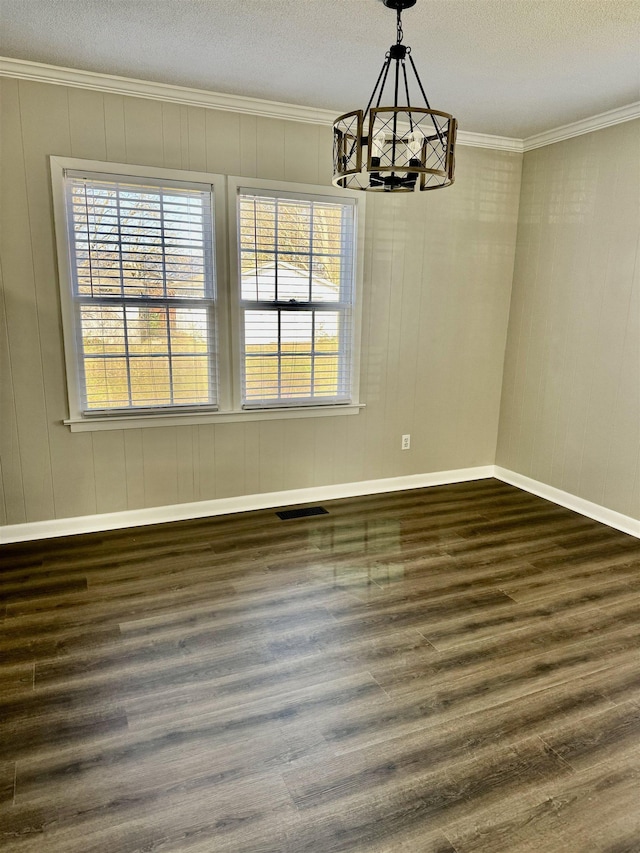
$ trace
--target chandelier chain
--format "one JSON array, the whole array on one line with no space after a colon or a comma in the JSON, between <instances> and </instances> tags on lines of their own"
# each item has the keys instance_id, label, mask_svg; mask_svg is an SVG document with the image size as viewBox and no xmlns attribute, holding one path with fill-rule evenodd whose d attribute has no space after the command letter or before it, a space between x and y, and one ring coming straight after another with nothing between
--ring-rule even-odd
<instances>
[{"instance_id":1,"label":"chandelier chain","mask_svg":"<svg viewBox=\"0 0 640 853\"><path fill-rule=\"evenodd\" d=\"M401 16L401 8L398 8L397 13L397 44L401 44L403 40L403 32Z\"/></svg>"}]
</instances>

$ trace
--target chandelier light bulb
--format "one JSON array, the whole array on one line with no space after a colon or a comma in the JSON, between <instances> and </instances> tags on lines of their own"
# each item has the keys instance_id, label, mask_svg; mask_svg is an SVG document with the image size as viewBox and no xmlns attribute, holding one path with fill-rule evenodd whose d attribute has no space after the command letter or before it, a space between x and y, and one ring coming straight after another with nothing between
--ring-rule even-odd
<instances>
[{"instance_id":1,"label":"chandelier light bulb","mask_svg":"<svg viewBox=\"0 0 640 853\"><path fill-rule=\"evenodd\" d=\"M378 159L378 165L383 152L386 139L384 134L378 134L373 137L371 149L371 156Z\"/></svg>"},{"instance_id":2,"label":"chandelier light bulb","mask_svg":"<svg viewBox=\"0 0 640 853\"><path fill-rule=\"evenodd\" d=\"M406 142L410 159L419 160L421 159L421 155L424 136L415 132L413 132L408 135Z\"/></svg>"}]
</instances>

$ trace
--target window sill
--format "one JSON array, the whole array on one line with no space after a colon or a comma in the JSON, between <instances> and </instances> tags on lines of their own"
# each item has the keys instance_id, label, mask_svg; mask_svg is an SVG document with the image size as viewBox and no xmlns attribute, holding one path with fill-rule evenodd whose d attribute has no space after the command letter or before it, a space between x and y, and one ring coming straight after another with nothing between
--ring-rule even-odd
<instances>
[{"instance_id":1,"label":"window sill","mask_svg":"<svg viewBox=\"0 0 640 853\"><path fill-rule=\"evenodd\" d=\"M72 418L62 421L73 432L84 432L108 430L207 424L300 418L311 418L350 415L357 415L365 404L343 404L345 405L233 411L225 412L207 412L171 413L136 415L124 415L88 418Z\"/></svg>"}]
</instances>

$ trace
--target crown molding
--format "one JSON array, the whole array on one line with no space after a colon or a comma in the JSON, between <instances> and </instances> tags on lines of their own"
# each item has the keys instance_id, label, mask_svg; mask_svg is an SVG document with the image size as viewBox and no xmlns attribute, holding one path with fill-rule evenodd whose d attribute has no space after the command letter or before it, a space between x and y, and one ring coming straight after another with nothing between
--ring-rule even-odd
<instances>
[{"instance_id":1,"label":"crown molding","mask_svg":"<svg viewBox=\"0 0 640 853\"><path fill-rule=\"evenodd\" d=\"M150 99L284 120L331 126L336 116L335 111L236 95L62 67L32 61L0 57L0 76L94 90L109 93ZM589 118L522 139L459 131L457 140L460 145L506 151L521 152L530 150L640 117L640 101Z\"/></svg>"},{"instance_id":2,"label":"crown molding","mask_svg":"<svg viewBox=\"0 0 640 853\"><path fill-rule=\"evenodd\" d=\"M517 138L505 137L470 132L458 131L457 138L457 143L464 146L486 148L496 150L509 151L522 153L524 151L523 140Z\"/></svg>"},{"instance_id":3,"label":"crown molding","mask_svg":"<svg viewBox=\"0 0 640 853\"><path fill-rule=\"evenodd\" d=\"M118 76L56 66L36 62L0 57L0 76L6 76L27 80L87 89L110 93L163 101L279 119L326 125L332 124L336 116L333 111L259 99Z\"/></svg>"},{"instance_id":4,"label":"crown molding","mask_svg":"<svg viewBox=\"0 0 640 853\"><path fill-rule=\"evenodd\" d=\"M108 93L131 96L277 119L331 126L337 115L335 111L205 90L62 67L24 60L0 57L0 76L94 90ZM467 146L522 152L522 141L518 139L465 132L458 132L458 143Z\"/></svg>"},{"instance_id":5,"label":"crown molding","mask_svg":"<svg viewBox=\"0 0 640 853\"><path fill-rule=\"evenodd\" d=\"M571 138L635 119L640 118L640 101L639 101L597 115L531 136L523 140L523 148L524 152Z\"/></svg>"}]
</instances>

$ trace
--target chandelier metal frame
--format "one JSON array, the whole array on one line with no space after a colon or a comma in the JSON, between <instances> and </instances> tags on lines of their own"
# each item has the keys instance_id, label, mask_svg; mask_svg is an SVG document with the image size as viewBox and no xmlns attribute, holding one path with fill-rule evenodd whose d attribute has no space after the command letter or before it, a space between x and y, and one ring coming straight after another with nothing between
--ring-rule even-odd
<instances>
[{"instance_id":1,"label":"chandelier metal frame","mask_svg":"<svg viewBox=\"0 0 640 853\"><path fill-rule=\"evenodd\" d=\"M354 110L338 117L333 124L333 184L345 188L382 192L405 192L430 190L450 186L454 181L457 121L451 114L431 108L409 47L403 44L402 11L415 5L416 0L383 0L385 6L397 11L397 42L388 50L367 106L365 110ZM413 74L413 88L417 88L424 101L425 107L411 104L410 75ZM393 78L393 106L381 106L385 89ZM395 62L394 73L389 73Z\"/></svg>"}]
</instances>

